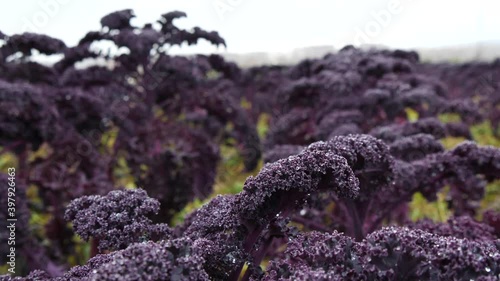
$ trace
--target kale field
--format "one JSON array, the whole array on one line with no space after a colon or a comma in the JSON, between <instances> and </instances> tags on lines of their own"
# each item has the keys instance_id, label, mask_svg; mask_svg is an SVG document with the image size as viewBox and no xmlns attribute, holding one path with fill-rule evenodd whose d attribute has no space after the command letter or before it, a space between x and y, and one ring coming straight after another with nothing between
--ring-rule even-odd
<instances>
[{"instance_id":1,"label":"kale field","mask_svg":"<svg viewBox=\"0 0 500 281\"><path fill-rule=\"evenodd\" d=\"M169 47L193 45L204 39L214 45L225 46L225 40L216 32L200 28L182 29L174 23L187 14L176 10L160 16L157 22L140 26L131 25L132 10L121 10L101 18L102 29L88 32L76 46L68 46L59 39L36 33L0 34L0 275L0 280L110 280L440 280L500 281L500 59L488 62L442 63L422 62L415 51L347 47L318 59L306 59L296 64L241 67L219 55L176 56L169 54ZM120 51L96 50L91 46L101 41L112 42ZM60 57L55 63L40 63L34 57Z\"/></svg>"}]
</instances>

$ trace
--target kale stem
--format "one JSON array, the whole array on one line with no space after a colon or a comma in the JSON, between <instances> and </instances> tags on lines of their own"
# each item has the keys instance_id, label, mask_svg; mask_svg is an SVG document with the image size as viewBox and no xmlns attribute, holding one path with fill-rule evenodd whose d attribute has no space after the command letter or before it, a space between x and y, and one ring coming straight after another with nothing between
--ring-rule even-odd
<instances>
[{"instance_id":1,"label":"kale stem","mask_svg":"<svg viewBox=\"0 0 500 281\"><path fill-rule=\"evenodd\" d=\"M358 211L353 201L348 199L346 201L345 199L345 204L350 214L353 219L353 223L352 228L354 236L356 241L360 241L364 238L362 226L363 227Z\"/></svg>"},{"instance_id":2,"label":"kale stem","mask_svg":"<svg viewBox=\"0 0 500 281\"><path fill-rule=\"evenodd\" d=\"M328 228L315 222L299 216L293 216L292 219L292 221L302 224L312 230L314 230L326 232L331 232L331 229Z\"/></svg>"},{"instance_id":3,"label":"kale stem","mask_svg":"<svg viewBox=\"0 0 500 281\"><path fill-rule=\"evenodd\" d=\"M257 267L258 266L264 257L267 252L268 248L271 244L272 242L274 237L271 234L271 236L267 238L265 242L261 245L260 249L258 250L254 256L254 263ZM250 268L248 268L245 273L241 281L245 281L249 280L251 271Z\"/></svg>"}]
</instances>

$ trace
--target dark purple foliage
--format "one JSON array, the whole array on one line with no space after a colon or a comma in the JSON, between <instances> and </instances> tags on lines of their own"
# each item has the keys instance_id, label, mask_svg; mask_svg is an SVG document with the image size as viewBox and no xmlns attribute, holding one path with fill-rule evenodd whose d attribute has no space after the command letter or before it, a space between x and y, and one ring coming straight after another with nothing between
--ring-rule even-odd
<instances>
[{"instance_id":1,"label":"dark purple foliage","mask_svg":"<svg viewBox=\"0 0 500 281\"><path fill-rule=\"evenodd\" d=\"M500 60L497 59L491 62L469 62L461 64L441 63L437 64L423 63L418 66L420 72L424 73L429 76L433 76L442 81L447 87L449 97L457 100L464 99L462 100L474 99L475 104L480 107L485 116L490 120L496 133L500 122L500 111L498 106L500 103ZM458 103L456 107L461 107Z\"/></svg>"},{"instance_id":2,"label":"dark purple foliage","mask_svg":"<svg viewBox=\"0 0 500 281\"><path fill-rule=\"evenodd\" d=\"M444 151L444 148L440 142L430 135L424 134L418 134L399 139L390 144L389 148L391 155L398 159L409 162L423 158L427 155Z\"/></svg>"},{"instance_id":3,"label":"dark purple foliage","mask_svg":"<svg viewBox=\"0 0 500 281\"><path fill-rule=\"evenodd\" d=\"M400 138L414 135L419 134L426 134L431 135L437 139L446 137L446 130L445 125L435 118L427 118L425 119L420 119L416 121L402 124L397 124L380 127L378 127L371 131L370 134L377 138L382 139L386 141L392 142Z\"/></svg>"},{"instance_id":4,"label":"dark purple foliage","mask_svg":"<svg viewBox=\"0 0 500 281\"><path fill-rule=\"evenodd\" d=\"M105 196L94 195L81 197L72 201L68 206L65 213L65 219L73 222L73 227L78 235L87 240L91 237L99 240L99 250L110 249L122 249L135 242L139 242L145 240L149 240L149 236L155 232L155 227L152 222L148 217L158 212L160 205L158 201L148 197L145 191L141 189L136 189L132 190L115 190L110 192ZM168 232L163 234L169 236Z\"/></svg>"},{"instance_id":5,"label":"dark purple foliage","mask_svg":"<svg viewBox=\"0 0 500 281\"><path fill-rule=\"evenodd\" d=\"M437 223L427 219L406 225L410 228L415 229L419 229L441 236L455 237L458 238L478 241L483 240L493 240L499 238L495 234L493 228L487 224L478 222L467 216L460 217L456 217L450 218L446 223Z\"/></svg>"},{"instance_id":6,"label":"dark purple foliage","mask_svg":"<svg viewBox=\"0 0 500 281\"><path fill-rule=\"evenodd\" d=\"M482 213L480 206L487 184L500 177L500 150L467 141L448 151L440 144L445 137L459 137L472 140L470 126L485 120L498 127L499 62L456 65L420 63L417 52L397 50L362 50L348 45L338 52L290 66L264 66L244 69L218 55L172 56L167 53L171 46L196 44L201 38L216 46L227 44L216 31L180 28L173 23L187 14L177 11L162 14L155 24L132 25L133 10L121 10L102 17L100 30L88 32L76 46L66 47L62 41L45 35L29 33L7 36L0 32L0 156L15 155L18 187L18 228L16 234L21 277L0 276L0 280L439 280L497 280L500 275L499 214L492 210ZM190 201L211 197L223 156L220 151L221 145L238 149L246 172L254 171L263 156L265 164L258 174L248 177L240 194L215 196L174 227L168 225ZM408 204L417 192L432 202L446 185L446 204L454 216L444 223L428 221L409 222ZM69 268L68 259L77 253L74 232L90 243L90 259L84 264ZM104 39L127 51L117 56L104 50L96 51L89 46ZM31 59L35 53L64 56L55 65L42 65ZM50 219L36 233L30 224L30 212ZM255 127L267 119L269 127L262 146ZM8 237L5 224L0 232L2 254ZM449 124L439 121L449 112L460 120ZM106 65L81 66L96 60L106 60ZM123 184L141 187L123 190ZM0 173L0 181L7 182L6 176ZM0 212L4 222L8 214Z\"/></svg>"},{"instance_id":7,"label":"dark purple foliage","mask_svg":"<svg viewBox=\"0 0 500 281\"><path fill-rule=\"evenodd\" d=\"M245 183L243 192L234 196L218 197L189 217L184 226L178 229L191 237L209 239L221 248L214 256L225 257L229 255L235 260L228 264L223 262L217 264L223 268L209 267L208 272L215 272L214 276L223 276L232 280L238 277L244 260L250 260L250 267L246 274L247 278L253 274L258 274L258 265L265 256L269 246L287 236L292 229L286 227L286 219L294 212L301 208L311 196L319 193L334 194L340 197L352 198L357 194L359 184L345 158L334 153L311 150L265 165L258 175L254 177L249 177Z\"/></svg>"},{"instance_id":8,"label":"dark purple foliage","mask_svg":"<svg viewBox=\"0 0 500 281\"><path fill-rule=\"evenodd\" d=\"M100 22L103 27L107 27L110 29L116 29L120 30L128 28L131 28L130 21L134 16L133 10L127 9L111 13L103 17Z\"/></svg>"},{"instance_id":9,"label":"dark purple foliage","mask_svg":"<svg viewBox=\"0 0 500 281\"><path fill-rule=\"evenodd\" d=\"M494 241L474 241L452 237L444 237L420 230L411 230L407 228L384 228L367 236L365 240L356 243L350 238L336 232L330 233L311 232L297 237L291 238L283 258L272 262L268 269L264 280L469 280L484 276L494 278L500 273L500 255Z\"/></svg>"},{"instance_id":10,"label":"dark purple foliage","mask_svg":"<svg viewBox=\"0 0 500 281\"><path fill-rule=\"evenodd\" d=\"M360 124L363 118L362 113L356 110L349 111L339 111L333 112L327 115L322 119L318 125L318 139L324 140L336 130L343 126L350 125L356 125Z\"/></svg>"},{"instance_id":11,"label":"dark purple foliage","mask_svg":"<svg viewBox=\"0 0 500 281\"><path fill-rule=\"evenodd\" d=\"M173 19L185 16L183 12L173 12L162 15L162 30L157 30L150 24L140 27L133 26L130 20L134 15L131 10L122 10L103 17L101 30L88 32L76 46L67 47L60 40L43 35L28 33L10 36L0 35L5 42L0 49L0 153L14 153L19 161L20 180L35 187L42 202L35 211L51 216L44 228L47 238L45 245L54 254L49 258L57 263L65 263L68 256L75 251L73 234L63 218L64 209L71 200L88 195L103 195L120 186L117 169L125 166L133 177L135 185L143 187L162 204L157 215L151 217L154 222L166 223L189 202L195 198L205 198L211 193L220 159L218 145L230 143L237 147L243 156L247 170L252 170L257 166L261 153L260 142L255 127L241 106L237 91L231 79L237 79L240 68L216 56L199 56L192 59L167 55L166 51L172 44L193 44L202 38L218 45L226 43L216 32L209 32L196 27L191 31L180 29L173 24ZM91 44L101 40L113 41L118 47L125 47L131 52L115 57L105 51L98 52L90 49ZM30 60L33 49L41 53L65 55L63 59L52 66L45 66ZM99 66L81 67L80 62L102 58L110 62L107 67ZM9 56L19 52L23 55L7 60ZM215 77L208 77L211 72L223 74ZM120 247L130 244L125 238Z\"/></svg>"},{"instance_id":12,"label":"dark purple foliage","mask_svg":"<svg viewBox=\"0 0 500 281\"><path fill-rule=\"evenodd\" d=\"M256 177L249 177L245 183L243 191L239 196L240 200L238 205L239 213L247 219L259 224L264 223L272 217L281 213L285 214L293 209L287 209L293 206L295 201L299 203L313 192L323 190L337 194L342 197L351 198L357 196L359 189L359 183L346 159L333 151L322 151L311 149L300 154L265 165Z\"/></svg>"},{"instance_id":13,"label":"dark purple foliage","mask_svg":"<svg viewBox=\"0 0 500 281\"><path fill-rule=\"evenodd\" d=\"M498 237L500 237L500 212L491 210L487 210L483 215L483 223L487 224L492 227L493 227L495 235Z\"/></svg>"},{"instance_id":14,"label":"dark purple foliage","mask_svg":"<svg viewBox=\"0 0 500 281\"><path fill-rule=\"evenodd\" d=\"M16 249L16 264L18 272L37 269L46 271L53 275L58 275L62 273L62 268L49 259L49 253L42 247L41 243L33 234L31 226L29 225L30 215L29 203L26 194L26 184L19 179L19 173L4 174L0 172L1 189L2 195L0 198L0 203L2 207L0 210L0 244L0 251L2 254L0 261L4 265L10 260L7 256L12 246ZM17 219L14 221L15 229L15 236L12 238L10 230L7 226L11 225L13 221L7 221L7 219ZM12 208L16 211L12 213L8 208L8 202L15 202ZM9 192L14 194L14 196L8 196ZM10 181L14 183L14 186L9 185ZM32 274L37 275L34 271ZM11 244L13 240L15 244Z\"/></svg>"},{"instance_id":15,"label":"dark purple foliage","mask_svg":"<svg viewBox=\"0 0 500 281\"><path fill-rule=\"evenodd\" d=\"M58 53L64 50L66 46L63 41L55 38L50 37L46 35L33 33L24 33L22 34L9 36L6 44L0 47L0 60L5 60L9 56L16 53L16 52L20 52L24 55L31 55L31 51L34 49L44 54L49 54L47 55Z\"/></svg>"},{"instance_id":16,"label":"dark purple foliage","mask_svg":"<svg viewBox=\"0 0 500 281\"><path fill-rule=\"evenodd\" d=\"M269 150L266 151L263 157L264 162L267 163L271 163L284 158L300 153L304 148L303 146L295 145L278 145Z\"/></svg>"},{"instance_id":17,"label":"dark purple foliage","mask_svg":"<svg viewBox=\"0 0 500 281\"><path fill-rule=\"evenodd\" d=\"M182 239L170 240L155 243L150 241L142 243L134 244L123 250L112 253L110 261L101 264L93 269L91 273L87 276L89 280L104 280L102 281L124 280L210 280L208 275L203 269L204 258L199 254L203 249L198 249L192 241L187 238Z\"/></svg>"}]
</instances>

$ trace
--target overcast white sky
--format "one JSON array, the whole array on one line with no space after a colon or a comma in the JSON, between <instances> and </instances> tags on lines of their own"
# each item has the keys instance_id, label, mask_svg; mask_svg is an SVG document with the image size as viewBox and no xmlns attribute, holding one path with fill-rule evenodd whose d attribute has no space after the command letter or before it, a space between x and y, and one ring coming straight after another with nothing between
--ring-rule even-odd
<instances>
[{"instance_id":1,"label":"overcast white sky","mask_svg":"<svg viewBox=\"0 0 500 281\"><path fill-rule=\"evenodd\" d=\"M44 33L64 40L68 45L74 45L87 31L100 29L99 19L104 15L115 10L131 8L136 12L138 24L155 21L163 13L173 10L180 10L188 13L188 18L178 20L178 25L186 28L196 26L209 30L216 30L226 39L228 46L227 51L239 53L259 51L281 52L303 47L322 45L332 45L338 48L348 44L357 44L361 43L380 44L395 48L440 47L467 44L474 44L485 41L500 41L500 0L365 0L210 0L122 0L118 1L76 0L23 0L5 2L0 11L0 30L7 34L19 33L25 31ZM192 52L213 52L215 48L207 44L201 44Z\"/></svg>"}]
</instances>

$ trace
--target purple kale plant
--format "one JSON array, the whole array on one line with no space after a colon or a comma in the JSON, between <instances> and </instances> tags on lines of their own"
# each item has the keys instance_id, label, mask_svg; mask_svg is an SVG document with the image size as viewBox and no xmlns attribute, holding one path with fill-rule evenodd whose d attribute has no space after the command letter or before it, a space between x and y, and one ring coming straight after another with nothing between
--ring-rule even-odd
<instances>
[{"instance_id":1,"label":"purple kale plant","mask_svg":"<svg viewBox=\"0 0 500 281\"><path fill-rule=\"evenodd\" d=\"M402 227L389 227L371 233L363 241L357 242L337 232L327 233L311 232L291 239L283 257L271 263L263 280L437 280L467 280L479 278L491 278L486 280L494 280L500 272L499 263L498 241L490 240L480 242L472 240L441 236L421 230L413 230Z\"/></svg>"},{"instance_id":2,"label":"purple kale plant","mask_svg":"<svg viewBox=\"0 0 500 281\"><path fill-rule=\"evenodd\" d=\"M44 244L53 254L50 259L63 266L75 250L73 235L64 218L64 210L71 200L85 196L101 196L124 185L116 170L126 166L135 186L140 186L161 202L161 207L152 218L155 222L166 223L190 201L205 198L212 192L220 157L219 145L231 142L240 152L249 172L256 167L260 158L260 141L254 125L240 105L231 80L238 78L239 68L217 56L199 56L193 59L167 54L169 47L185 43L196 44L201 38L215 45L225 45L224 41L217 33L196 27L192 30L179 29L173 22L186 14L176 11L163 14L155 25L134 26L130 21L135 15L132 10L122 10L103 17L100 30L87 33L76 46L66 46L61 40L40 34L28 33L12 35L1 34L0 57L0 156L14 153L18 164L19 179L34 187L41 202L33 211L49 217L48 222L43 225L46 236L35 239ZM94 49L93 44L107 41L129 51L119 55ZM33 59L38 53L63 57L53 65L41 65ZM41 269L48 271L47 267L33 266L25 270ZM92 63L99 60L107 61L105 66ZM208 76L215 72L215 78Z\"/></svg>"},{"instance_id":3,"label":"purple kale plant","mask_svg":"<svg viewBox=\"0 0 500 281\"><path fill-rule=\"evenodd\" d=\"M168 227L159 225L154 225L148 217L158 212L160 205L158 201L152 198L148 197L145 191L141 189L136 189L132 190L115 190L110 192L105 196L96 195L80 197L72 201L68 206L65 213L65 219L72 222L75 232L86 241L91 237L98 240L99 246L99 250L113 250L122 249L135 242L147 241L159 231L162 227L165 232L161 234L168 236Z\"/></svg>"}]
</instances>

